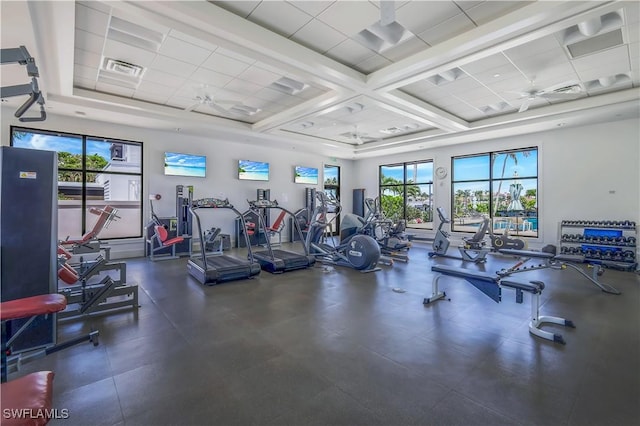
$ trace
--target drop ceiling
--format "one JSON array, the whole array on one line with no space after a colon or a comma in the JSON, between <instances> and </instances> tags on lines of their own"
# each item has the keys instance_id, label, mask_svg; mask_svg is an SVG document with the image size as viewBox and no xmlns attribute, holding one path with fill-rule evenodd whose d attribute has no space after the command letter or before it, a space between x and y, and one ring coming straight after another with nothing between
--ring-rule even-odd
<instances>
[{"instance_id":1,"label":"drop ceiling","mask_svg":"<svg viewBox=\"0 0 640 426\"><path fill-rule=\"evenodd\" d=\"M245 142L291 146L342 158L360 158L408 151L452 141L544 130L557 126L638 117L640 6L639 2L416 1L230 1L170 2L128 1L118 2L68 1L64 2L2 2L2 48L25 43L41 68L41 83L50 111L106 121L210 136L237 135ZM23 77L16 65L2 67L2 85Z\"/></svg>"}]
</instances>

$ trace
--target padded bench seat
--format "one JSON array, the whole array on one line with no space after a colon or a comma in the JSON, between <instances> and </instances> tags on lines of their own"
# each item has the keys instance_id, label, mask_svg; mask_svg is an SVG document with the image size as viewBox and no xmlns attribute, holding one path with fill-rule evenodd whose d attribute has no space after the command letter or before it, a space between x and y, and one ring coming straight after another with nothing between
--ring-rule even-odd
<instances>
[{"instance_id":1,"label":"padded bench seat","mask_svg":"<svg viewBox=\"0 0 640 426\"><path fill-rule=\"evenodd\" d=\"M543 324L548 323L574 328L575 326L572 321L563 318L550 316L539 316L539 310L540 302L539 297L545 286L542 281L532 281L526 282L510 279L495 273L495 274L448 265L432 265L431 270L437 273L432 282L432 291L430 297L424 299L422 304L426 305L446 297L446 293L438 289L438 282L444 275L464 279L473 285L496 302L501 302L501 288L513 288L516 292L516 303L523 303L523 292L532 293L531 304L531 312L529 324L529 332L544 339L559 343L565 344L562 335L539 329ZM536 254L543 253L540 257L553 258L553 254L541 252L531 252ZM519 253L526 253L526 251L513 251Z\"/></svg>"},{"instance_id":2,"label":"padded bench seat","mask_svg":"<svg viewBox=\"0 0 640 426\"><path fill-rule=\"evenodd\" d=\"M52 408L52 394L54 373L50 371L43 371L39 372L35 372L8 382L2 383L0 389L1 395L2 417L1 425L28 425L37 426L44 425L48 423Z\"/></svg>"},{"instance_id":3,"label":"padded bench seat","mask_svg":"<svg viewBox=\"0 0 640 426\"><path fill-rule=\"evenodd\" d=\"M506 254L523 257L537 258L548 259L552 259L556 257L554 254L547 252L528 250L504 249L500 249L498 253Z\"/></svg>"}]
</instances>

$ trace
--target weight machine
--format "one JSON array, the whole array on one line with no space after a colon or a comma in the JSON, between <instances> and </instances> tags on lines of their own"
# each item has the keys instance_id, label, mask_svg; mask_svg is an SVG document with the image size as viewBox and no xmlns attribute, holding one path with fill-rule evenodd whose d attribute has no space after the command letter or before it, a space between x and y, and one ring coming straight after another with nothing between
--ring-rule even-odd
<instances>
[{"instance_id":1,"label":"weight machine","mask_svg":"<svg viewBox=\"0 0 640 426\"><path fill-rule=\"evenodd\" d=\"M190 256L192 252L192 216L189 211L193 198L193 186L176 185L176 216L168 217L158 217L154 210L153 201L162 199L161 194L154 194L149 196L149 203L151 219L145 227L145 235L146 239L145 250L146 254L152 260L160 260L173 259L183 256Z\"/></svg>"},{"instance_id":2,"label":"weight machine","mask_svg":"<svg viewBox=\"0 0 640 426\"><path fill-rule=\"evenodd\" d=\"M45 101L44 97L39 88L38 82L39 72L34 59L29 53L24 45L17 48L10 48L0 49L0 60L1 64L17 63L26 66L27 75L31 78L31 83L9 86L0 88L0 98L29 95L29 98L16 111L14 115L21 122L34 122L46 120L46 112L44 107ZM40 107L40 117L23 117L23 114L32 107L36 102Z\"/></svg>"}]
</instances>

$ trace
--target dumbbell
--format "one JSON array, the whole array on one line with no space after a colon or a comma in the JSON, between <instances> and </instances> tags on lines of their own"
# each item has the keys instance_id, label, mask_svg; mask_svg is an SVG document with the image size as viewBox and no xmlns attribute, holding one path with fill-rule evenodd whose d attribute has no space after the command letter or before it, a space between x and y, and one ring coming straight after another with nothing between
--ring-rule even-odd
<instances>
[{"instance_id":1,"label":"dumbbell","mask_svg":"<svg viewBox=\"0 0 640 426\"><path fill-rule=\"evenodd\" d=\"M634 259L635 257L635 252L634 252L630 250L625 250L622 254L623 257L625 261L630 261Z\"/></svg>"},{"instance_id":2,"label":"dumbbell","mask_svg":"<svg viewBox=\"0 0 640 426\"><path fill-rule=\"evenodd\" d=\"M636 237L632 236L626 238L626 245L633 246L637 245L636 244Z\"/></svg>"},{"instance_id":3,"label":"dumbbell","mask_svg":"<svg viewBox=\"0 0 640 426\"><path fill-rule=\"evenodd\" d=\"M561 247L561 253L563 254L567 254L569 252L569 248L565 246Z\"/></svg>"}]
</instances>

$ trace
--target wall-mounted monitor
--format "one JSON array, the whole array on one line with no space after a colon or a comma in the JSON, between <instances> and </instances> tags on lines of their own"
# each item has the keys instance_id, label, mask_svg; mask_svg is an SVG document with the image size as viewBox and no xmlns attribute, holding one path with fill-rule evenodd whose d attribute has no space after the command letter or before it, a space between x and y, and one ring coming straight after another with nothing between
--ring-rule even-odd
<instances>
[{"instance_id":1,"label":"wall-mounted monitor","mask_svg":"<svg viewBox=\"0 0 640 426\"><path fill-rule=\"evenodd\" d=\"M269 163L265 162L261 162L245 160L238 160L238 178L241 180L248 180L269 181Z\"/></svg>"},{"instance_id":2,"label":"wall-mounted monitor","mask_svg":"<svg viewBox=\"0 0 640 426\"><path fill-rule=\"evenodd\" d=\"M165 152L164 161L164 175L195 177L206 177L206 156L188 154L171 152Z\"/></svg>"},{"instance_id":3,"label":"wall-mounted monitor","mask_svg":"<svg viewBox=\"0 0 640 426\"><path fill-rule=\"evenodd\" d=\"M315 185L318 184L318 168L305 167L299 166L295 166L294 177L294 182L304 184L311 184Z\"/></svg>"}]
</instances>

